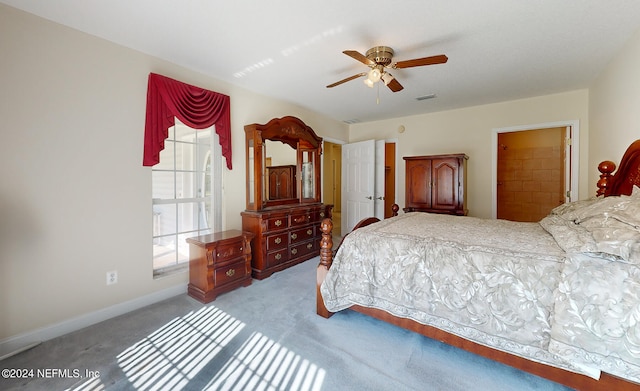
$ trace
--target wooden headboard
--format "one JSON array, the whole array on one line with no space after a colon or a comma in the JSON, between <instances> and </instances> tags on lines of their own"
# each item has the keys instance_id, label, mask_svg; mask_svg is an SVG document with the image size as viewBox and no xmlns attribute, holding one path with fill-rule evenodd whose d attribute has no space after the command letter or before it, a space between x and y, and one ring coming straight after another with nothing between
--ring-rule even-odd
<instances>
[{"instance_id":1,"label":"wooden headboard","mask_svg":"<svg viewBox=\"0 0 640 391\"><path fill-rule=\"evenodd\" d=\"M640 187L640 140L636 140L628 147L621 160L617 171L613 174L616 167L615 163L611 161L604 161L599 164L598 169L601 172L600 179L597 184L597 195L600 196L630 195L633 189L634 185Z\"/></svg>"}]
</instances>

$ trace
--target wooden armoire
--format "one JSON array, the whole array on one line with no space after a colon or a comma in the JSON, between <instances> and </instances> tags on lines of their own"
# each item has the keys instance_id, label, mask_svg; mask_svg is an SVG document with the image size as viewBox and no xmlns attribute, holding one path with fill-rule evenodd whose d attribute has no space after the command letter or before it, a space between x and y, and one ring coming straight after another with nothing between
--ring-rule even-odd
<instances>
[{"instance_id":1,"label":"wooden armoire","mask_svg":"<svg viewBox=\"0 0 640 391\"><path fill-rule=\"evenodd\" d=\"M468 211L466 205L466 170L468 156L464 154L448 154L444 155L416 156L404 157L406 163L405 184L405 212L421 212L440 213L458 215L467 215Z\"/></svg>"},{"instance_id":2,"label":"wooden armoire","mask_svg":"<svg viewBox=\"0 0 640 391\"><path fill-rule=\"evenodd\" d=\"M246 192L246 209L242 214L242 230L255 234L252 244L252 276L257 279L264 279L274 273L319 255L321 234L320 223L326 217L331 217L332 205L321 204L321 169L320 158L322 151L322 138L318 137L313 130L297 117L288 116L274 119L265 124L253 124L245 126L247 183ZM279 143L289 146L294 157L295 165L267 167L266 162L271 161L288 160L272 154L287 153Z\"/></svg>"}]
</instances>

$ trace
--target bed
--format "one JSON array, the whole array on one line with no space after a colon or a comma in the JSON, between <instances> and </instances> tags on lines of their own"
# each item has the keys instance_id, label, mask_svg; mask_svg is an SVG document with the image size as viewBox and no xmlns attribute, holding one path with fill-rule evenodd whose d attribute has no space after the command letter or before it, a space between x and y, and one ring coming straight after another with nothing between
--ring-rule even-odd
<instances>
[{"instance_id":1,"label":"bed","mask_svg":"<svg viewBox=\"0 0 640 391\"><path fill-rule=\"evenodd\" d=\"M337 311L352 309L579 390L640 390L640 212L640 143L639 139L627 149L617 169L612 161L602 162L598 167L601 174L596 197L559 206L537 224L413 212L380 221L374 218L362 220L334 251L331 235L332 222L328 219L323 220L320 262L317 275L317 314L328 318Z\"/></svg>"}]
</instances>

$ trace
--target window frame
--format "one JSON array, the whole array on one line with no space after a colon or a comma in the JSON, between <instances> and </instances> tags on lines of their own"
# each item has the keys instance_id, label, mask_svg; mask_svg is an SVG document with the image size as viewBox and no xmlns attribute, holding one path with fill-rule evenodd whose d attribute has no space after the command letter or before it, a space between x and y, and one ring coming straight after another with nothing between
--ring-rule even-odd
<instances>
[{"instance_id":1,"label":"window frame","mask_svg":"<svg viewBox=\"0 0 640 391\"><path fill-rule=\"evenodd\" d=\"M199 130L193 129L183 124L176 118L174 127L170 128L168 133L169 137L165 141L165 149L173 148L172 153L167 152L163 153L172 157L171 168L164 162L152 167L152 223L153 227L151 236L152 248L152 263L153 277L157 278L188 270L189 259L184 257L184 249L188 247L185 238L220 231L222 224L222 168L224 161L218 135L215 131L215 126ZM194 180L192 185L198 184L205 185L207 173L206 164L210 163L208 174L210 181L210 189L201 188L202 195L194 194L190 197L179 197L177 189L180 176L185 174L193 176ZM175 205L175 228L169 234L158 234L158 224L156 206L165 206ZM154 198L154 173L164 172L173 174L173 198ZM156 243L163 238L173 237L175 242L173 250L174 260L169 265L161 266L156 266ZM181 223L184 219L179 211L181 207L192 203L195 207L202 208L201 203L206 206L207 200L210 206L204 217L200 215L201 209L195 214L196 223L188 229L181 229ZM180 145L192 145L191 158L194 163L192 169L177 168L178 155L177 150ZM208 147L203 151L197 144L198 136L208 132ZM201 226L200 225L201 218L206 223ZM188 141L190 137L197 142ZM169 246L164 250L172 250ZM180 136L186 130L187 134ZM197 155L202 152L202 158ZM195 217L192 212L189 217Z\"/></svg>"}]
</instances>

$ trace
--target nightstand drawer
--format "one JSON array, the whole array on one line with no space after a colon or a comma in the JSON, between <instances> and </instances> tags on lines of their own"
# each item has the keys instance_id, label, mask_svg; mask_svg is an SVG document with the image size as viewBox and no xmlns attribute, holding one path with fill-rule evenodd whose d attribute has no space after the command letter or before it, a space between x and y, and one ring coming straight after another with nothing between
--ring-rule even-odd
<instances>
[{"instance_id":1,"label":"nightstand drawer","mask_svg":"<svg viewBox=\"0 0 640 391\"><path fill-rule=\"evenodd\" d=\"M218 264L242 256L244 250L243 246L243 242L244 241L240 240L236 243L232 243L218 246L215 252L215 256L212 264Z\"/></svg>"},{"instance_id":2,"label":"nightstand drawer","mask_svg":"<svg viewBox=\"0 0 640 391\"><path fill-rule=\"evenodd\" d=\"M292 231L290 235L291 240L291 244L293 244L304 241L314 238L315 234L315 230L313 226L308 226L308 227Z\"/></svg>"},{"instance_id":3,"label":"nightstand drawer","mask_svg":"<svg viewBox=\"0 0 640 391\"><path fill-rule=\"evenodd\" d=\"M237 262L235 262L223 267L219 267L215 269L214 278L216 287L220 286L245 278L247 275L247 266L244 258L240 258Z\"/></svg>"}]
</instances>

